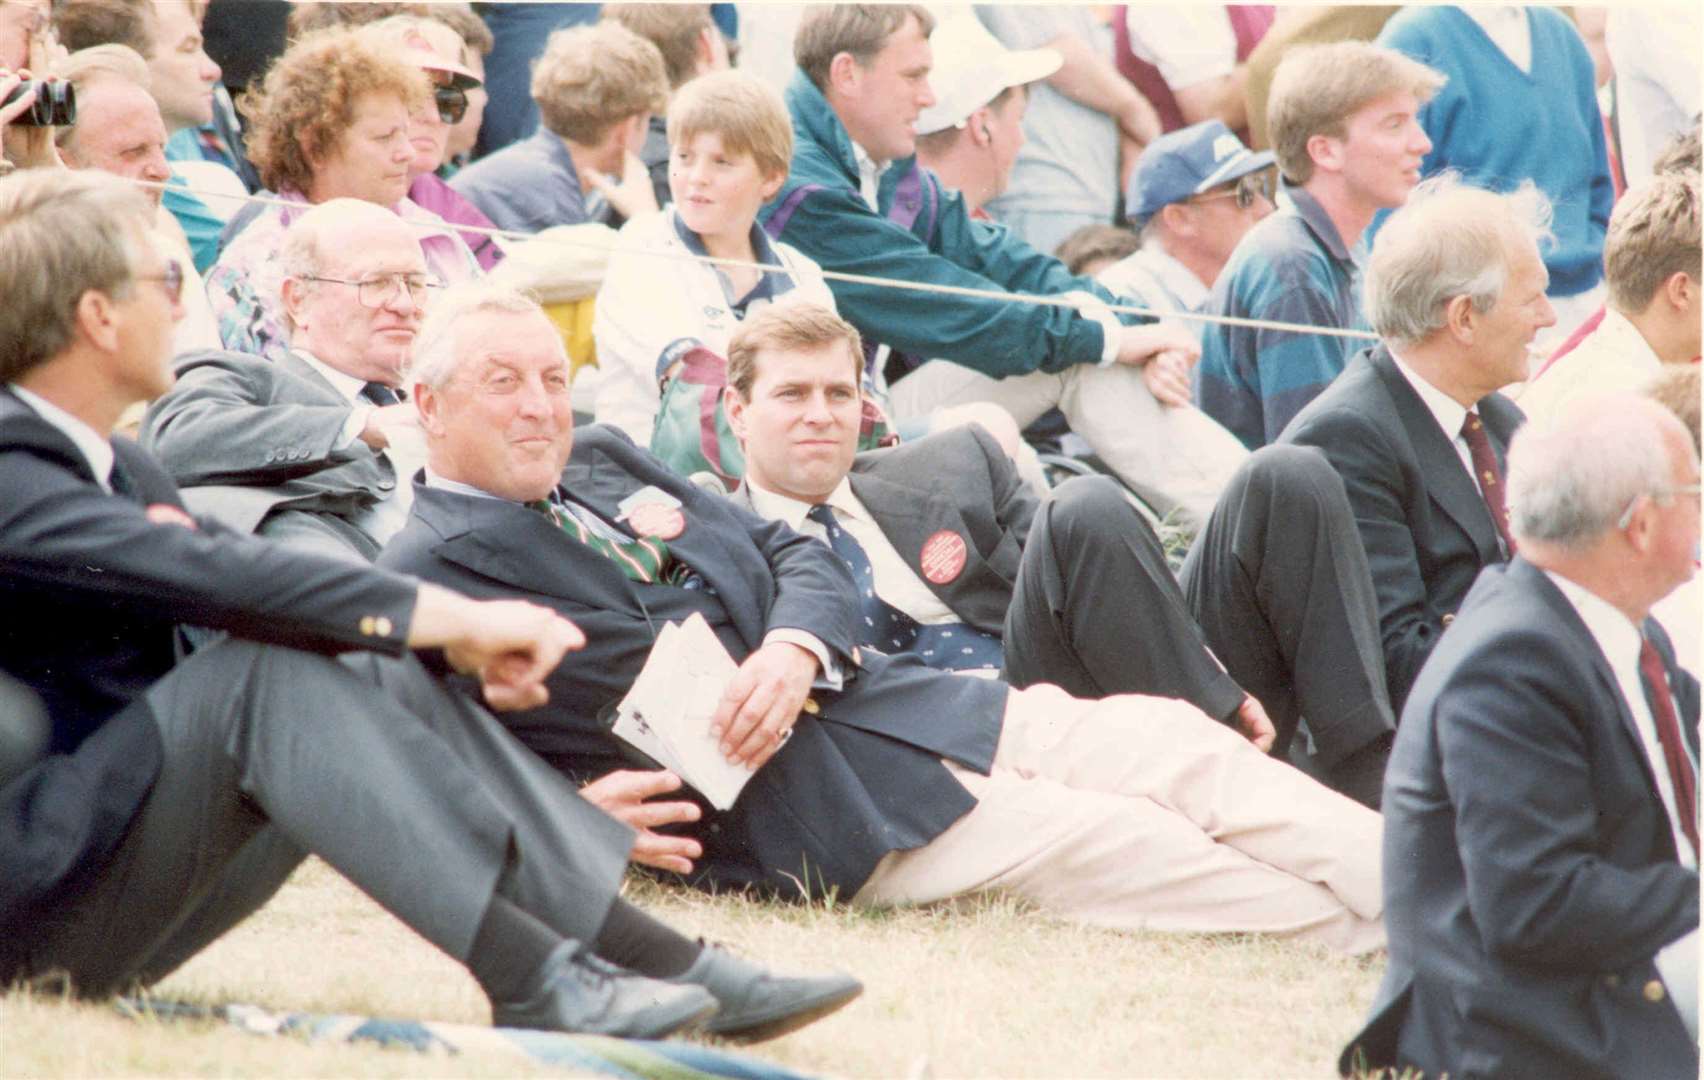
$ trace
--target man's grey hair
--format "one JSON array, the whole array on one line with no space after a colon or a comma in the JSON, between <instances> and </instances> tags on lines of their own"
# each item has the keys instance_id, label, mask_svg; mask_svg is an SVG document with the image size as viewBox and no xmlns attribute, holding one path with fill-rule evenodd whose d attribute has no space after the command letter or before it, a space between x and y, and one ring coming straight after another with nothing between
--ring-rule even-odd
<instances>
[{"instance_id":1,"label":"man's grey hair","mask_svg":"<svg viewBox=\"0 0 1704 1080\"><path fill-rule=\"evenodd\" d=\"M0 182L0 344L0 384L14 382L30 370L63 352L74 340L78 306L84 294L93 290L119 300L128 297L135 284L133 274L154 217L154 208L141 190L124 180L99 170L24 169Z\"/></svg>"},{"instance_id":2,"label":"man's grey hair","mask_svg":"<svg viewBox=\"0 0 1704 1080\"><path fill-rule=\"evenodd\" d=\"M417 335L411 359L405 373L405 384L423 384L436 390L453 377L461 364L457 329L462 320L479 312L489 311L518 316L532 314L545 315L542 305L532 295L509 286L480 281L450 287L435 300Z\"/></svg>"},{"instance_id":3,"label":"man's grey hair","mask_svg":"<svg viewBox=\"0 0 1704 1080\"><path fill-rule=\"evenodd\" d=\"M1537 541L1578 552L1618 525L1623 514L1638 496L1664 494L1672 483L1673 463L1662 432L1679 423L1660 405L1635 393L1606 394L1575 405L1555 419L1530 421L1517 432L1509 450L1506 486L1512 532L1519 542Z\"/></svg>"},{"instance_id":4,"label":"man's grey hair","mask_svg":"<svg viewBox=\"0 0 1704 1080\"><path fill-rule=\"evenodd\" d=\"M1422 181L1376 235L1363 283L1364 309L1373 330L1388 342L1401 346L1416 344L1444 325L1446 304L1464 295L1481 314L1493 307L1507 284L1511 254L1523 240L1538 245L1550 238L1551 207L1545 195L1529 181L1509 193L1497 193L1467 184L1451 171Z\"/></svg>"}]
</instances>

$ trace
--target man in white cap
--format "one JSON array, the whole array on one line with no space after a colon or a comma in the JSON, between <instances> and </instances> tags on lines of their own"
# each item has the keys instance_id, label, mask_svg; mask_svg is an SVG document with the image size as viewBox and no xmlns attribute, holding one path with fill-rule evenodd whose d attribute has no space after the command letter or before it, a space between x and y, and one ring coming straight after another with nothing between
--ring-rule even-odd
<instances>
[{"instance_id":1,"label":"man in white cap","mask_svg":"<svg viewBox=\"0 0 1704 1080\"><path fill-rule=\"evenodd\" d=\"M1145 298L1152 305L1171 311L1197 311L1205 302L1220 271L1245 233L1273 210L1270 169L1275 159L1272 151L1251 152L1222 121L1212 119L1173 131L1150 143L1136 162L1125 196L1126 214L1143 239L1141 249L1096 276L1113 292Z\"/></svg>"},{"instance_id":2,"label":"man in white cap","mask_svg":"<svg viewBox=\"0 0 1704 1080\"><path fill-rule=\"evenodd\" d=\"M944 21L929 38L938 62L930 77L936 94L936 103L922 110L918 118L917 158L947 185L959 189L971 218L993 221L984 205L1006 190L1015 160L1025 140L1023 122L1028 100L1028 85L1055 73L1064 61L1056 50L1045 48L1009 52L973 17L963 16Z\"/></svg>"},{"instance_id":3,"label":"man in white cap","mask_svg":"<svg viewBox=\"0 0 1704 1080\"><path fill-rule=\"evenodd\" d=\"M885 364L894 383L889 403L903 433L911 419L970 402L994 402L1024 426L1055 406L1113 472L1157 508L1193 525L1205 520L1226 480L1245 456L1240 444L1188 403L1189 368L1197 352L1189 330L1172 324L1132 325L1106 308L1115 295L1026 245L1007 229L972 220L967 206L991 195L986 180L953 172L950 161L939 176L916 159L918 135L966 125L958 137L976 147L1000 146L1001 93L1045 72L1031 53L1011 53L978 26L950 17L938 29L922 7L839 4L808 9L794 45L800 68L786 94L797 138L789 178L760 217L770 234L800 249L825 269L998 293L1070 297L1078 306L1037 306L1008 298L904 291L832 281L837 307L869 343L931 359L910 371L911 355Z\"/></svg>"}]
</instances>

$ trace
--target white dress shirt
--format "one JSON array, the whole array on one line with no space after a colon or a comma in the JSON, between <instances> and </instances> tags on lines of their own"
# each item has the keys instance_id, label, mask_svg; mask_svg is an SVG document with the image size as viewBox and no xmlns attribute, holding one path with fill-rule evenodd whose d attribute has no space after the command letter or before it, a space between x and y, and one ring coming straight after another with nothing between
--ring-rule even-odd
<instances>
[{"instance_id":1,"label":"white dress shirt","mask_svg":"<svg viewBox=\"0 0 1704 1080\"><path fill-rule=\"evenodd\" d=\"M1409 382L1427 409L1434 417L1455 450L1468 475L1478 488L1478 482L1469 448L1461 433L1469 410L1447 394L1430 383L1392 351L1392 358L1397 368Z\"/></svg>"},{"instance_id":2,"label":"white dress shirt","mask_svg":"<svg viewBox=\"0 0 1704 1080\"><path fill-rule=\"evenodd\" d=\"M396 438L381 453L390 461L397 478L395 486L381 497L358 526L382 546L399 532L407 522L413 494L412 476L424 465L425 456L423 439ZM352 410L341 431L334 449L344 449L352 445L365 428L369 418L376 406L361 395L368 381L331 367L304 350L293 348L292 353L325 379L351 406Z\"/></svg>"}]
</instances>

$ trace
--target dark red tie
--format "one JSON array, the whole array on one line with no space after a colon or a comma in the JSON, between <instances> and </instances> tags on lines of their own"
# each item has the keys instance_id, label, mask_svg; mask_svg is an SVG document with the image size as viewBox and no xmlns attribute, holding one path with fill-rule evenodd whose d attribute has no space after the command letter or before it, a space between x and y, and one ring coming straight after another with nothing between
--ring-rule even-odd
<instances>
[{"instance_id":1,"label":"dark red tie","mask_svg":"<svg viewBox=\"0 0 1704 1080\"><path fill-rule=\"evenodd\" d=\"M1697 825L1696 781L1694 769L1684 742L1665 669L1656 650L1648 640L1642 639L1640 658L1641 671L1644 677L1647 700L1651 708L1666 765L1671 779L1681 830L1690 842L1697 859L1700 843Z\"/></svg>"},{"instance_id":2,"label":"dark red tie","mask_svg":"<svg viewBox=\"0 0 1704 1080\"><path fill-rule=\"evenodd\" d=\"M1464 420L1461 435L1469 449L1476 481L1494 523L1511 557L1516 553L1517 547L1510 530L1503 486L1502 471L1477 412L1469 409Z\"/></svg>"}]
</instances>

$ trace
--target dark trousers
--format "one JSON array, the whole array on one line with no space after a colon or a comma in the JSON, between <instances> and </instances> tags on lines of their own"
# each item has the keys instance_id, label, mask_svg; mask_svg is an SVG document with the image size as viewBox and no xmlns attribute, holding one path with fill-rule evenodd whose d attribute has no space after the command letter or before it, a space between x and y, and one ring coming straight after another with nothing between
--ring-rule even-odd
<instances>
[{"instance_id":1,"label":"dark trousers","mask_svg":"<svg viewBox=\"0 0 1704 1080\"><path fill-rule=\"evenodd\" d=\"M1235 682L1262 702L1279 732L1274 754L1284 756L1298 727L1304 723L1314 743L1314 764L1326 771L1395 728L1388 699L1372 578L1340 477L1317 449L1302 447L1272 446L1257 451L1233 476L1185 561L1181 577L1190 612Z\"/></svg>"},{"instance_id":2,"label":"dark trousers","mask_svg":"<svg viewBox=\"0 0 1704 1080\"><path fill-rule=\"evenodd\" d=\"M1050 682L1081 698L1097 699L1121 692L1181 698L1219 720L1230 720L1245 696L1237 683L1209 655L1161 546L1146 520L1124 499L1117 484L1107 477L1078 477L1061 484L1037 511L1026 545L1004 628L1005 676L1015 687Z\"/></svg>"},{"instance_id":3,"label":"dark trousers","mask_svg":"<svg viewBox=\"0 0 1704 1080\"><path fill-rule=\"evenodd\" d=\"M513 740L490 715L439 684L411 657L394 660L363 654L337 661L301 652L226 640L195 653L129 707L149 711L165 745L162 771L115 853L21 923L29 929L9 946L22 976L65 970L81 994L100 994L159 979L265 902L307 852L319 855L417 932L452 956L466 960L491 896L500 894L563 936L593 941L616 894L631 839L629 830L581 799L566 780Z\"/></svg>"}]
</instances>

